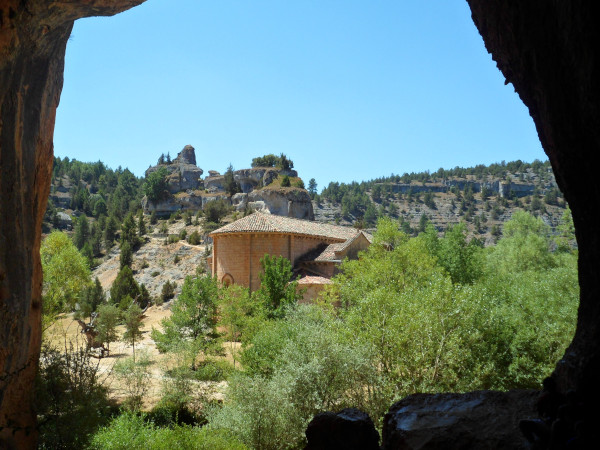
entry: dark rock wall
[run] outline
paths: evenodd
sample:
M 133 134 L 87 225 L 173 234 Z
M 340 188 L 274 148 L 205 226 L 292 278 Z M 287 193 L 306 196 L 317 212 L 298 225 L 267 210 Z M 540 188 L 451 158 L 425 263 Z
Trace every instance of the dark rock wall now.
M 600 187 L 595 181 L 598 168 L 592 159 L 600 151 L 600 66 L 600 15 L 593 2 L 552 0 L 467 0 L 471 8 L 473 20 L 498 67 L 529 109 L 543 147 L 551 162 L 557 182 L 572 209 L 579 251 L 579 278 L 581 293 L 576 335 L 554 375 L 562 392 L 575 388 L 592 403 L 599 399 L 600 385 L 597 379 L 600 367 L 600 242 L 596 216 L 600 206 Z
M 34 448 L 36 443 L 35 418 L 32 401 L 34 379 L 40 350 L 41 330 L 41 299 L 42 273 L 39 253 L 42 219 L 48 198 L 53 157 L 53 132 L 56 112 L 62 87 L 65 47 L 75 19 L 93 15 L 111 15 L 140 3 L 144 0 L 83 0 L 57 3 L 40 0 L 0 0 L 0 448 Z

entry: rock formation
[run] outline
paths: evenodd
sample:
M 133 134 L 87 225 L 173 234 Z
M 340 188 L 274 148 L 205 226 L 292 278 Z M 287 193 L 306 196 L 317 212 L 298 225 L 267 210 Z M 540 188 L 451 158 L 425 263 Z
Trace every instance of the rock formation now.
M 428 449 L 475 449 L 479 450 L 522 449 L 529 448 L 526 440 L 519 430 L 518 425 L 520 420 L 536 416 L 535 404 L 538 395 L 537 391 L 512 391 L 506 392 L 479 391 L 463 394 L 414 394 L 396 403 L 385 416 L 383 428 L 383 449 L 423 450 Z
M 33 408 L 33 385 L 40 351 L 42 270 L 39 255 L 42 219 L 47 205 L 53 159 L 53 134 L 56 110 L 62 88 L 65 48 L 75 20 L 82 17 L 114 14 L 139 4 L 144 0 L 75 0 L 67 2 L 50 2 L 39 0 L 3 0 L 0 4 L 0 170 L 0 233 L 0 448 L 35 448 L 37 438 L 35 415 Z
M 301 219 L 314 220 L 314 213 L 311 198 L 306 190 L 297 188 L 285 188 L 271 189 L 267 188 L 253 191 L 247 194 L 247 206 L 252 209 L 258 211 L 264 211 L 273 214 Z
M 600 81 L 598 75 L 598 62 L 600 58 L 600 34 L 598 9 L 586 2 L 565 2 L 558 0 L 514 1 L 492 0 L 468 0 L 474 21 L 488 50 L 508 83 L 512 83 L 517 93 L 528 108 L 544 150 L 550 159 L 557 182 L 569 204 L 572 211 L 579 251 L 580 308 L 574 340 L 557 366 L 553 376 L 562 394 L 574 389 L 585 402 L 586 412 L 590 420 L 599 416 L 600 384 L 597 377 L 600 369 L 600 242 L 596 218 L 600 200 L 600 186 L 594 182 L 597 169 L 591 158 L 600 152 Z
M 160 164 L 147 169 L 146 176 L 164 167 L 168 170 L 169 174 L 166 179 L 171 196 L 155 203 L 144 197 L 142 204 L 145 213 L 149 214 L 153 212 L 163 216 L 182 210 L 196 211 L 203 208 L 208 202 L 220 199 L 235 206 L 237 211 L 244 211 L 248 206 L 252 209 L 295 218 L 314 220 L 313 206 L 306 190 L 297 188 L 281 189 L 257 189 L 269 185 L 281 175 L 287 175 L 291 177 L 297 177 L 297 172 L 293 170 L 284 170 L 272 167 L 259 167 L 234 171 L 234 180 L 241 186 L 242 194 L 235 194 L 233 198 L 226 194 L 224 185 L 225 177 L 215 170 L 208 170 L 209 176 L 203 180 L 199 177 L 203 172 L 195 164 L 195 152 L 193 146 L 187 145 L 171 164 Z
M 196 165 L 195 149 L 190 145 L 186 145 L 174 160 L 169 164 L 159 164 L 146 170 L 145 174 L 146 176 L 164 167 L 168 173 L 166 178 L 168 189 L 171 194 L 187 190 L 194 190 L 202 188 L 202 181 L 201 177 L 203 170 Z
M 309 424 L 306 430 L 307 444 L 305 450 L 379 450 L 379 435 L 370 417 L 365 413 L 359 410 L 352 408 L 347 408 L 337 413 L 327 412 L 317 414 Z

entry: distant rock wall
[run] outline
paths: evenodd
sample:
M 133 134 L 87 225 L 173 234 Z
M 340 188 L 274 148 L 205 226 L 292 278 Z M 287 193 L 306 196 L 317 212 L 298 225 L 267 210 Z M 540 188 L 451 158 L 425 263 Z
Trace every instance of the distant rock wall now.
M 507 183 L 499 181 L 489 182 L 481 182 L 465 180 L 448 180 L 439 184 L 424 184 L 419 185 L 415 184 L 399 183 L 378 183 L 390 187 L 392 192 L 405 194 L 410 191 L 414 193 L 431 192 L 448 192 L 451 188 L 455 186 L 462 190 L 470 186 L 474 193 L 480 192 L 484 186 L 493 193 L 497 193 L 502 197 L 508 197 L 512 195 L 519 197 L 531 195 L 534 191 L 536 186 L 534 184 L 516 183 Z M 545 189 L 556 187 L 556 183 L 550 183 L 545 186 Z

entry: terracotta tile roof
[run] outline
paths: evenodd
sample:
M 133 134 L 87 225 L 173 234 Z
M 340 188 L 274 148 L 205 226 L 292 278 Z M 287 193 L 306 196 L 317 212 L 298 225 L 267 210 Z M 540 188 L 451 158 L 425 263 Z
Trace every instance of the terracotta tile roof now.
M 297 280 L 298 284 L 298 285 L 317 284 L 332 284 L 332 281 L 330 279 L 320 276 L 306 276 Z
M 321 237 L 343 241 L 352 240 L 361 232 L 353 228 L 327 224 L 275 215 L 259 212 L 254 213 L 220 228 L 209 234 L 214 235 L 233 233 L 255 232 L 274 233 L 285 233 Z

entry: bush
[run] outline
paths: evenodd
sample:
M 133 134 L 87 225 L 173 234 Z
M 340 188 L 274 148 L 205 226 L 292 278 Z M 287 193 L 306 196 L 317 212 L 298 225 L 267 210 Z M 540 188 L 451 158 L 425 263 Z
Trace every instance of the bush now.
M 93 360 L 88 352 L 81 348 L 71 347 L 62 352 L 44 345 L 41 352 L 39 370 L 36 380 L 35 395 L 39 429 L 39 448 L 85 448 L 92 434 L 101 426 L 107 423 L 114 409 L 109 402 L 107 389 L 103 387 L 99 379 L 98 362 Z
M 174 426 L 167 428 L 160 428 L 146 420 L 146 416 L 132 413 L 124 413 L 113 420 L 109 426 L 103 428 L 94 435 L 91 445 L 91 449 L 114 450 L 169 450 L 175 448 L 205 450 L 239 450 L 248 449 L 241 442 L 223 430 L 185 426 Z
M 207 202 L 205 206 L 203 211 L 207 222 L 219 223 L 222 218 L 226 216 L 230 209 L 223 199 L 219 199 Z
M 208 359 L 197 365 L 196 369 L 193 373 L 195 379 L 201 381 L 210 381 L 217 382 L 226 380 L 233 373 L 233 367 L 226 360 Z
M 173 298 L 175 294 L 176 283 L 174 282 L 167 281 L 167 282 L 163 284 L 162 290 L 161 293 L 161 297 L 163 301 L 167 301 Z
M 116 375 L 121 381 L 127 396 L 124 404 L 126 408 L 132 411 L 139 411 L 143 405 L 143 400 L 149 389 L 151 375 L 148 367 L 151 362 L 149 355 L 146 353 L 139 353 L 136 361 L 132 358 L 128 358 L 118 361 L 114 366 L 114 371 Z
M 201 237 L 200 233 L 196 230 L 197 231 L 193 231 L 187 238 L 188 243 L 192 245 L 199 245 L 201 242 Z

